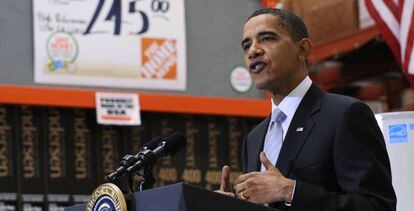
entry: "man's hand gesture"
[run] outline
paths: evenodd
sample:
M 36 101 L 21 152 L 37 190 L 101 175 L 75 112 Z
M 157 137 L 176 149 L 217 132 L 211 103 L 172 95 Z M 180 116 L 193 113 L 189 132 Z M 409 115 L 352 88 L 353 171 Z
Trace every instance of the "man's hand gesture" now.
M 271 203 L 273 202 L 282 201 L 290 203 L 292 199 L 291 198 L 294 185 L 294 180 L 289 179 L 284 177 L 278 169 L 269 161 L 264 152 L 260 153 L 260 159 L 262 163 L 267 170 L 263 172 L 253 172 L 241 175 L 236 179 L 234 188 L 237 196 L 242 199 L 245 199 L 251 202 L 259 204 Z
M 216 190 L 215 192 L 225 195 L 233 197 L 235 197 L 235 194 L 231 191 L 230 180 L 229 182 L 230 174 L 230 170 L 229 166 L 225 165 L 224 167 L 223 165 L 221 176 L 221 181 L 220 190 Z

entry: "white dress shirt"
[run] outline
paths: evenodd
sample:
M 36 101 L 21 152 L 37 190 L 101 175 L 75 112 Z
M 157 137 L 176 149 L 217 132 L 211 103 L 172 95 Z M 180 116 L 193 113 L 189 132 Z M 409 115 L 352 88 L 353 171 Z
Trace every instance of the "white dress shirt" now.
M 284 142 L 288 129 L 295 113 L 300 103 L 312 84 L 312 80 L 307 75 L 304 80 L 294 89 L 286 96 L 282 100 L 279 105 L 275 105 L 275 104 L 271 98 L 272 108 L 272 113 L 278 107 L 286 116 L 286 118 L 281 124 L 283 131 L 283 142 Z M 274 166 L 276 164 L 280 151 L 276 153 L 274 158 L 268 158 Z M 296 182 L 295 180 L 291 198 L 292 201 L 293 199 L 296 186 Z M 261 171 L 267 171 L 262 164 Z M 268 139 L 268 135 L 266 134 L 265 142 Z M 292 206 L 289 203 L 284 203 L 288 206 Z M 266 203 L 265 206 L 269 206 Z M 270 123 L 269 126 L 270 128 Z
M 312 80 L 307 75 L 304 80 L 294 89 L 285 97 L 282 100 L 279 105 L 275 105 L 272 98 L 272 101 L 271 99 L 272 107 L 272 111 L 273 111 L 277 108 L 279 108 L 286 116 L 286 118 L 281 124 L 283 131 L 283 142 L 284 140 L 287 132 L 294 115 L 301 101 L 306 93 L 309 89 L 312 84 Z M 274 161 L 273 165 L 275 165 L 277 159 L 271 158 L 268 159 Z M 262 168 L 261 171 L 262 171 L 266 170 Z M 270 123 L 269 126 L 270 128 Z

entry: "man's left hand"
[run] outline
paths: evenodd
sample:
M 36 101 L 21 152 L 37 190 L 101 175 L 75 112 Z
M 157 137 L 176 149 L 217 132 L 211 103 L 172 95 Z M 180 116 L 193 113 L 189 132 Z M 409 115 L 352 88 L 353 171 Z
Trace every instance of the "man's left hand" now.
M 291 198 L 294 187 L 294 180 L 289 179 L 283 176 L 279 170 L 269 161 L 264 152 L 261 152 L 260 159 L 262 163 L 267 170 L 263 172 L 253 172 L 241 175 L 236 179 L 234 187 L 236 194 L 237 198 L 245 199 L 249 201 L 254 203 L 261 204 L 283 201 L 287 203 L 291 203 Z

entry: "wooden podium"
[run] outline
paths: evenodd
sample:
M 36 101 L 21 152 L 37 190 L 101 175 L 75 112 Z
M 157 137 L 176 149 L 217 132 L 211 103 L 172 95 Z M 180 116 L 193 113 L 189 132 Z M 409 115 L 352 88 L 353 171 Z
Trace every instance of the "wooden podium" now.
M 234 198 L 226 196 L 188 184 L 182 183 L 179 183 L 135 193 L 132 197 L 125 197 L 131 200 L 135 200 L 134 203 L 127 202 L 129 211 L 190 211 L 194 210 L 201 211 L 228 211 L 232 210 L 243 211 L 274 211 L 277 209 L 270 208 Z M 82 211 L 86 210 L 86 203 L 65 208 L 65 211 Z

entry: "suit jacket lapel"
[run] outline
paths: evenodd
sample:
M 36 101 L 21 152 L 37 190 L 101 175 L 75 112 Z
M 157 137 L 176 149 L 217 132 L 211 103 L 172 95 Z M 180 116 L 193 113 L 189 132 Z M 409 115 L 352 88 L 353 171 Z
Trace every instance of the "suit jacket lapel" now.
M 312 130 L 315 123 L 311 116 L 320 109 L 320 105 L 322 100 L 323 93 L 318 87 L 313 84 L 312 85 L 302 100 L 298 108 L 295 113 L 288 130 L 283 143 L 276 165 L 276 166 L 281 172 L 284 176 L 288 175 L 290 168 L 297 156 L 306 140 L 306 139 Z
M 260 171 L 261 162 L 260 161 L 259 155 L 260 153 L 263 149 L 264 142 L 271 116 L 268 116 L 259 126 L 256 134 L 252 134 L 252 137 L 258 137 L 256 138 L 251 139 L 257 143 L 251 144 L 251 146 L 255 146 L 255 148 L 250 148 L 248 155 L 252 157 L 253 162 L 249 162 L 249 164 L 247 167 L 247 172 L 258 171 Z

